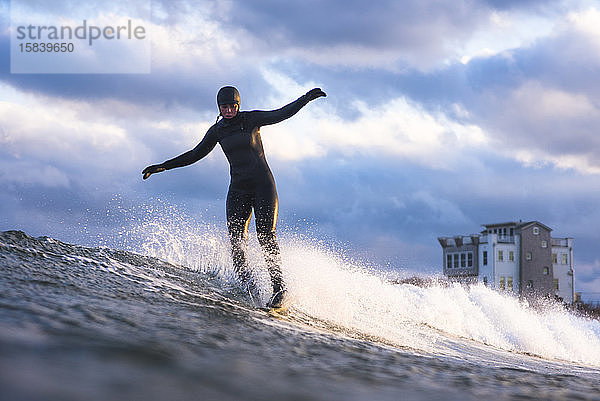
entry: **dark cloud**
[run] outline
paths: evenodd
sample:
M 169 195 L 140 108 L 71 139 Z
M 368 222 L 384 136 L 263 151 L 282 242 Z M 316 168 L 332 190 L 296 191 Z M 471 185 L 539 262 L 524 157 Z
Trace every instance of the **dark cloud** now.
M 600 60 L 597 56 L 598 43 L 593 42 L 596 40 L 592 34 L 585 35 L 569 26 L 551 37 L 539 40 L 531 46 L 523 49 L 516 49 L 512 51 L 515 63 L 522 75 L 540 82 L 551 87 L 575 93 L 582 93 L 589 97 L 595 102 L 600 101 L 600 83 L 596 78 L 600 69 Z
M 352 119 L 358 117 L 351 103 L 343 100 L 354 98 L 362 100 L 371 105 L 385 107 L 386 102 L 396 97 L 408 97 L 431 111 L 441 110 L 459 121 L 477 124 L 486 130 L 493 140 L 501 141 L 506 149 L 537 151 L 552 157 L 568 154 L 584 157 L 590 165 L 600 167 L 600 140 L 595 133 L 600 121 L 600 82 L 595 78 L 600 70 L 600 59 L 585 55 L 597 46 L 578 32 L 564 30 L 550 37 L 539 40 L 527 47 L 504 52 L 491 57 L 474 58 L 467 64 L 455 63 L 431 72 L 409 70 L 399 73 L 377 70 L 346 70 L 312 67 L 313 72 L 326 83 L 330 92 L 336 95 L 335 103 L 344 119 Z M 454 105 L 460 105 L 468 113 L 468 117 L 455 114 Z M 282 63 L 278 68 L 288 71 Z
M 555 235 L 576 237 L 576 258 L 589 264 L 597 258 L 595 244 L 600 240 L 594 222 L 599 221 L 597 176 L 556 169 L 550 163 L 527 168 L 510 156 L 519 149 L 538 150 L 557 157 L 569 153 L 584 157 L 599 167 L 600 144 L 595 131 L 600 122 L 596 108 L 600 101 L 599 60 L 586 56 L 594 46 L 580 33 L 566 29 L 525 47 L 489 57 L 472 58 L 467 64 L 448 62 L 426 72 L 402 59 L 412 51 L 444 56 L 444 46 L 470 37 L 494 10 L 546 10 L 561 6 L 556 2 L 529 1 L 431 2 L 386 2 L 380 3 L 316 1 L 294 3 L 263 0 L 256 2 L 202 2 L 202 7 L 185 1 L 155 1 L 154 23 L 172 27 L 183 26 L 193 10 L 241 43 L 232 58 L 216 69 L 210 55 L 193 58 L 194 68 L 156 53 L 151 75 L 10 74 L 8 35 L 0 35 L 0 80 L 20 90 L 52 98 L 75 99 L 92 104 L 112 99 L 135 105 L 151 116 L 160 109 L 161 118 L 171 122 L 189 109 L 201 111 L 203 119 L 215 110 L 214 92 L 223 84 L 238 84 L 246 107 L 262 109 L 265 99 L 282 92 L 263 76 L 268 67 L 301 85 L 316 81 L 329 93 L 325 103 L 334 117 L 348 122 L 365 117 L 355 109 L 354 101 L 362 100 L 373 110 L 386 107 L 392 99 L 404 97 L 430 112 L 439 112 L 461 123 L 478 125 L 494 142 L 492 148 L 459 149 L 449 145 L 447 151 L 458 155 L 446 170 L 417 166 L 403 159 L 369 153 L 349 156 L 328 148 L 324 157 L 294 161 L 271 160 L 279 190 L 281 230 L 299 227 L 320 238 L 330 235 L 357 252 L 375 252 L 379 261 L 415 268 L 435 267 L 442 259 L 436 236 L 478 232 L 482 223 L 513 220 L 538 220 L 552 227 Z M 43 160 L 68 178 L 68 185 L 51 187 L 40 182 L 22 182 L 0 175 L 1 229 L 23 229 L 35 235 L 67 236 L 84 223 L 88 227 L 86 243 L 93 243 L 93 233 L 117 231 L 132 215 L 144 216 L 138 205 L 160 205 L 159 197 L 180 206 L 191 215 L 213 220 L 224 228 L 224 199 L 228 182 L 228 167 L 218 147 L 219 157 L 141 180 L 140 172 L 146 164 L 158 163 L 191 149 L 204 133 L 199 133 L 186 146 L 173 144 L 174 129 L 147 131 L 128 121 L 127 135 L 148 146 L 148 161 L 138 156 L 139 164 L 99 169 L 95 162 L 75 163 L 65 156 Z M 291 57 L 275 57 L 291 48 L 311 51 L 345 45 L 398 53 L 398 68 L 334 65 Z M 588 98 L 592 112 L 586 115 L 547 114 L 545 118 L 533 118 L 544 102 L 536 94 L 574 101 Z M 0 153 L 0 161 L 6 164 L 37 163 L 25 155 L 17 162 L 12 154 Z M 289 93 L 289 101 L 301 93 Z
M 574 180 L 572 173 L 556 171 L 549 167 L 541 169 L 524 169 L 516 162 L 490 154 L 486 155 L 487 161 L 479 170 L 471 171 L 457 167 L 455 171 L 437 171 L 384 157 L 354 157 L 350 159 L 332 153 L 328 158 L 289 162 L 275 161 L 271 163 L 278 185 L 280 201 L 280 235 L 295 229 L 322 240 L 330 237 L 349 253 L 369 255 L 370 262 L 416 270 L 435 267 L 439 264 L 441 253 L 436 238 L 440 236 L 479 232 L 482 224 L 498 221 L 519 220 L 538 220 L 550 226 L 556 236 L 574 236 L 577 242 L 576 255 L 581 260 L 593 260 L 595 251 L 591 244 L 599 238 L 588 231 L 586 222 L 598 220 L 596 206 L 600 199 L 590 195 L 589 189 L 598 186 L 593 177 L 579 176 Z M 52 235 L 61 239 L 94 244 L 100 236 L 104 240 L 136 219 L 140 220 L 149 213 L 141 205 L 150 209 L 163 207 L 165 201 L 179 206 L 187 216 L 195 216 L 225 229 L 224 200 L 228 182 L 227 163 L 202 161 L 190 166 L 154 175 L 148 181 L 142 181 L 137 170 L 120 185 L 112 185 L 105 177 L 101 187 L 82 182 L 76 175 L 68 188 L 53 188 L 32 184 L 0 183 L 6 189 L 2 195 L 2 229 L 19 228 L 37 235 Z
M 490 10 L 476 3 L 463 1 L 448 3 L 434 1 L 416 2 L 406 2 L 388 1 L 372 3 L 357 0 L 346 2 L 342 5 L 335 1 L 312 1 L 299 3 L 283 3 L 272 0 L 262 0 L 257 3 L 239 2 L 235 4 L 226 24 L 233 30 L 248 32 L 263 49 L 316 48 L 320 49 L 345 47 L 396 52 L 398 61 L 405 57 L 430 59 L 436 53 L 444 52 L 444 46 L 451 42 L 467 38 L 485 19 Z M 331 56 L 324 53 L 325 58 Z
M 506 147 L 524 148 L 553 156 L 567 155 L 578 155 L 586 159 L 590 165 L 600 168 L 600 140 L 596 134 L 596 128 L 600 123 L 600 109 L 597 105 L 600 100 L 600 86 L 595 78 L 600 70 L 600 59 L 585 57 L 582 50 L 570 50 L 570 43 L 577 43 L 584 39 L 566 35 L 561 35 L 545 40 L 540 40 L 530 48 L 511 51 L 510 56 L 502 55 L 469 63 L 466 83 L 473 87 L 472 97 L 461 99 L 473 114 L 473 120 L 490 132 L 498 139 L 511 144 Z M 588 51 L 594 46 L 587 46 Z
M 488 4 L 495 9 L 502 10 L 516 9 L 539 10 L 551 6 L 555 7 L 561 3 L 558 1 L 536 0 L 486 0 L 483 2 Z
M 389 159 L 353 158 L 350 164 L 331 158 L 317 163 L 313 161 L 298 163 L 293 172 L 281 171 L 277 175 L 280 193 L 280 212 L 283 220 L 305 218 L 330 228 L 335 237 L 368 248 L 382 236 L 395 239 L 399 243 L 437 247 L 436 236 L 478 233 L 482 224 L 498 221 L 538 220 L 552 227 L 556 236 L 588 237 L 583 221 L 599 218 L 593 206 L 600 200 L 599 196 L 589 196 L 588 188 L 598 187 L 594 177 L 578 176 L 575 183 L 572 173 L 556 171 L 550 168 L 524 170 L 517 162 L 488 154 L 488 162 L 482 169 L 466 174 L 465 170 L 449 171 L 433 171 Z M 439 259 L 437 251 L 420 261 L 411 260 L 420 267 Z M 583 247 L 578 253 L 587 260 L 595 252 Z M 298 180 L 298 170 L 303 176 Z M 563 196 L 554 196 L 559 191 Z
M 262 0 L 250 3 L 241 1 L 234 4 L 228 24 L 233 28 L 240 28 L 253 33 L 261 33 L 259 38 L 271 44 L 275 43 L 296 46 L 324 46 L 350 44 L 383 49 L 422 48 L 437 47 L 439 43 L 448 40 L 455 40 L 469 36 L 489 15 L 494 9 L 527 8 L 537 4 L 544 4 L 540 1 L 514 2 L 502 1 L 456 1 L 452 2 L 426 1 L 405 1 L 401 2 L 389 0 L 374 3 L 355 0 L 345 2 L 312 0 L 300 3 L 282 3 L 275 0 Z
M 193 70 L 178 67 L 176 63 L 170 67 L 163 67 L 154 60 L 151 74 L 11 74 L 10 69 L 10 36 L 0 34 L 0 81 L 26 92 L 31 92 L 59 98 L 88 101 L 118 100 L 146 107 L 160 106 L 169 109 L 181 107 L 202 111 L 211 111 L 216 110 L 215 96 L 220 86 L 252 81 L 253 85 L 248 87 L 250 97 L 259 98 L 264 95 L 268 86 L 265 82 L 261 72 L 255 69 L 248 68 L 243 64 L 226 68 L 219 72 L 215 72 L 213 67 L 206 66 L 206 72 L 200 59 Z M 259 93 L 252 93 L 255 89 Z

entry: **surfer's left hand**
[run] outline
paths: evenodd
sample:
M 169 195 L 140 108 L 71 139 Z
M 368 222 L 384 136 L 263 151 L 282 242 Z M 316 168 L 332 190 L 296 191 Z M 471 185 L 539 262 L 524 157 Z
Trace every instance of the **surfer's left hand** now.
M 306 93 L 305 95 L 307 100 L 310 101 L 314 100 L 320 97 L 325 97 L 326 95 L 327 94 L 320 89 L 322 88 L 314 88 Z

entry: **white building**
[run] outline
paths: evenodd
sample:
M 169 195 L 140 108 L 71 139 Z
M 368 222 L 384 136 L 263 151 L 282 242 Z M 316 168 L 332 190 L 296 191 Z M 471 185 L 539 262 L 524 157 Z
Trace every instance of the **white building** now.
M 571 303 L 574 301 L 574 290 L 573 247 L 573 238 L 552 238 L 552 264 L 554 279 L 554 286 L 557 296 L 566 302 Z
M 451 279 L 467 283 L 480 282 L 496 290 L 509 292 L 527 299 L 543 297 L 561 299 L 566 303 L 574 303 L 573 238 L 550 238 L 551 229 L 540 222 L 532 222 L 510 222 L 484 225 L 485 229 L 481 233 L 467 236 L 442 237 L 438 238 L 443 250 L 444 274 Z

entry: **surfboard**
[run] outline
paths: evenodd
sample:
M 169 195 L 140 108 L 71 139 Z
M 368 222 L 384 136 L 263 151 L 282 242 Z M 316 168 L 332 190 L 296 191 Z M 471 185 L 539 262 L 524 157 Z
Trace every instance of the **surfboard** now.
M 281 316 L 287 316 L 289 307 L 286 304 L 285 306 L 279 307 L 259 307 L 259 309 L 263 311 L 268 313 L 270 315 L 278 317 Z
M 287 316 L 288 312 L 288 307 L 286 306 L 282 307 L 274 308 L 268 308 L 268 313 L 273 316 L 278 317 L 283 316 Z
M 288 312 L 291 305 L 290 299 L 288 299 L 279 307 L 275 307 L 267 306 L 269 305 L 259 308 L 264 311 L 269 315 L 273 317 L 280 318 L 284 318 L 288 316 Z

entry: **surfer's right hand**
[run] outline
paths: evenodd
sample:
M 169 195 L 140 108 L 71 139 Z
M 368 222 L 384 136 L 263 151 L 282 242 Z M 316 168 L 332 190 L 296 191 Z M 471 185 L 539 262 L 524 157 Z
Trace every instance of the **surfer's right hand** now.
M 142 171 L 143 177 L 144 180 L 148 178 L 151 174 L 161 172 L 167 170 L 161 165 L 163 164 L 160 164 L 156 165 L 152 165 L 147 167 Z

